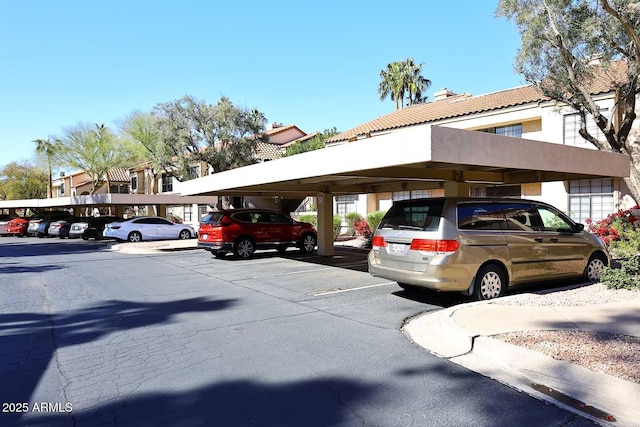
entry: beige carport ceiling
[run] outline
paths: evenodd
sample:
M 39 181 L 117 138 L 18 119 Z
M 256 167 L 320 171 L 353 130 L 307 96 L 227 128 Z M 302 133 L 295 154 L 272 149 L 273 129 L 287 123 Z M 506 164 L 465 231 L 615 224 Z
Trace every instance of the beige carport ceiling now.
M 314 195 L 320 192 L 339 194 L 371 193 L 414 189 L 441 188 L 444 181 L 476 183 L 502 183 L 509 184 L 604 177 L 625 177 L 629 175 L 629 158 L 619 154 L 484 133 L 430 125 L 422 125 L 398 130 L 345 144 L 215 174 L 183 183 L 181 190 L 182 195 Z

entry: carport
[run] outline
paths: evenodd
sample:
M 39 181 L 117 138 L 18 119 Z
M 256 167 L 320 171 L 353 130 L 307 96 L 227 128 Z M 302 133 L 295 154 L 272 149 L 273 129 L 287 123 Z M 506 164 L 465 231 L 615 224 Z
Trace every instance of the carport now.
M 444 189 L 445 196 L 468 196 L 470 184 L 514 184 L 608 177 L 620 178 L 629 176 L 629 158 L 625 155 L 538 141 L 430 125 L 422 125 L 391 131 L 373 136 L 361 135 L 355 141 L 293 156 L 213 174 L 183 183 L 181 189 L 184 196 L 202 195 L 313 196 L 318 197 L 318 254 L 329 256 L 333 255 L 332 217 L 334 195 L 373 193 L 419 189 Z
M 0 201 L 0 209 L 22 209 L 26 208 L 41 209 L 66 208 L 73 209 L 75 215 L 79 214 L 80 210 L 89 207 L 114 207 L 117 216 L 122 216 L 124 206 L 152 206 L 158 216 L 166 216 L 168 205 L 191 204 L 208 204 L 212 203 L 211 197 L 203 196 L 198 196 L 184 197 L 177 194 L 118 194 L 110 193 L 108 194 L 99 194 L 52 198 L 44 199 L 34 199 L 12 200 Z

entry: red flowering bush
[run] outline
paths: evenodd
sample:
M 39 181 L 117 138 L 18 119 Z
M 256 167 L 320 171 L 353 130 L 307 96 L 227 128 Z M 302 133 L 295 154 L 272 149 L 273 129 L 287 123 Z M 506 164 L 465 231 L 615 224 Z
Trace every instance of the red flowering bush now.
M 609 215 L 605 219 L 595 222 L 589 219 L 585 221 L 588 231 L 599 236 L 610 249 L 615 252 L 621 252 L 627 256 L 636 254 L 640 248 L 640 221 L 631 213 L 639 208 L 637 206 L 631 209 L 621 210 Z
M 365 219 L 361 218 L 358 219 L 354 221 L 354 225 L 353 227 L 356 232 L 366 238 L 369 239 L 371 238 L 373 234 L 371 229 L 368 223 Z

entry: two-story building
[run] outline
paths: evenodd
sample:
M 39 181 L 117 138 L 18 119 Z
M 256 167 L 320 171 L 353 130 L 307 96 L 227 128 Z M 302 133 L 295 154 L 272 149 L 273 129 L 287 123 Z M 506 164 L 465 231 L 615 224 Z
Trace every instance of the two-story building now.
M 458 94 L 446 89 L 436 92 L 433 101 L 395 111 L 341 133 L 327 140 L 327 147 L 351 142 L 360 139 L 413 127 L 436 125 L 468 130 L 472 130 L 586 148 L 597 149 L 579 135 L 580 119 L 576 112 L 546 97 L 535 86 L 529 85 L 476 96 L 466 93 Z M 545 201 L 556 206 L 578 221 L 584 222 L 587 218 L 598 220 L 619 209 L 631 207 L 637 203 L 629 196 L 623 179 L 600 178 L 598 179 L 504 185 L 469 184 L 469 196 L 501 196 L 524 197 Z M 443 190 L 424 188 L 389 193 L 342 195 L 335 198 L 335 212 L 343 217 L 350 212 L 357 212 L 364 216 L 368 213 L 388 209 L 393 201 L 412 198 L 444 196 Z M 603 79 L 594 81 L 591 91 L 602 113 L 608 115 L 612 110 L 615 94 L 607 80 Z M 595 135 L 604 138 L 589 115 L 587 127 Z

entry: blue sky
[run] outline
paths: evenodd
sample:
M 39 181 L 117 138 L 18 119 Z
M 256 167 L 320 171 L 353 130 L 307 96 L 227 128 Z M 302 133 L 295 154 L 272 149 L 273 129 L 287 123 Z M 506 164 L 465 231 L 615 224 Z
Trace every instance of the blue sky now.
M 519 44 L 518 34 L 509 22 L 493 17 L 497 1 L 462 0 L 455 2 L 405 0 L 401 2 L 327 0 L 320 2 L 283 1 L 127 0 L 92 1 L 0 0 L 0 167 L 14 160 L 31 159 L 35 153 L 33 139 L 60 136 L 64 129 L 80 122 L 102 123 L 115 128 L 117 121 L 136 110 L 151 111 L 156 103 L 171 101 L 188 94 L 213 104 L 224 95 L 237 105 L 261 110 L 270 122 L 294 124 L 309 133 L 335 127 L 342 132 L 394 110 L 391 99 L 381 102 L 378 95 L 379 73 L 388 63 L 412 57 L 423 66 L 423 75 L 432 81 L 428 99 L 440 88 L 479 95 L 525 84 L 521 77 L 513 73 L 513 63 Z

